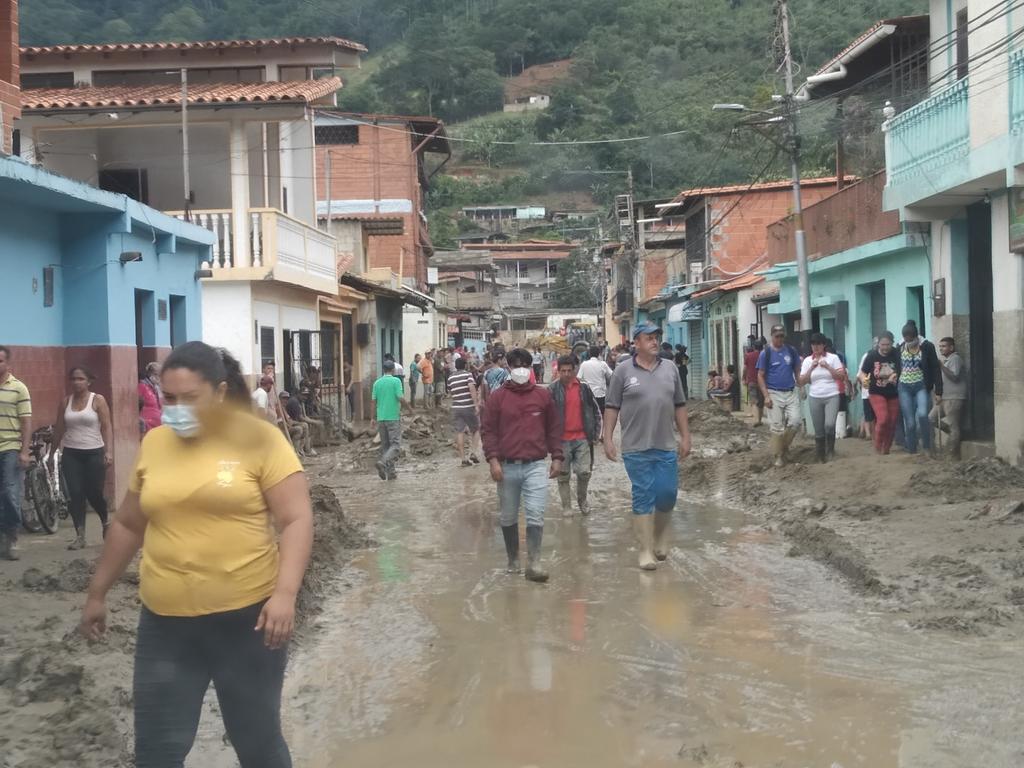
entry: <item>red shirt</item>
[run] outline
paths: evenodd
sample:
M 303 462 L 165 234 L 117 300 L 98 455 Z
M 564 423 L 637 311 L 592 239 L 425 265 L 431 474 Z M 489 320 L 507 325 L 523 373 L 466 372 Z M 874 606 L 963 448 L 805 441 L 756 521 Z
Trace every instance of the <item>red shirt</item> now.
M 581 389 L 578 380 L 574 378 L 569 385 L 564 387 L 565 393 L 565 408 L 564 425 L 562 437 L 562 441 L 583 440 L 587 438 L 584 429 Z
M 744 383 L 757 385 L 757 364 L 760 353 L 757 349 L 752 349 L 744 354 Z

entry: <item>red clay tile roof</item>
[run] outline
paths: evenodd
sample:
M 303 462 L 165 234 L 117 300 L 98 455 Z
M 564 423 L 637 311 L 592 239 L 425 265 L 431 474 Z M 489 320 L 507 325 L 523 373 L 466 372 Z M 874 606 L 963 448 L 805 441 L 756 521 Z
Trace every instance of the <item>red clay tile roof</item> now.
M 31 47 L 22 47 L 20 51 L 22 56 L 35 56 L 52 54 L 135 52 L 184 51 L 292 47 L 315 45 L 329 45 L 354 51 L 366 52 L 367 48 L 360 43 L 333 36 L 321 37 L 291 37 L 245 40 L 200 41 L 186 42 L 132 42 L 97 44 L 73 44 Z
M 181 106 L 180 85 L 146 85 L 142 86 L 116 86 L 27 90 L 20 93 L 23 110 L 107 109 L 135 107 Z M 341 79 L 335 77 L 311 81 L 224 84 L 220 83 L 191 85 L 188 90 L 188 102 L 190 106 L 257 103 L 310 103 L 330 95 L 342 87 Z
M 752 184 L 739 184 L 726 186 L 698 188 L 681 191 L 668 205 L 658 207 L 670 208 L 690 197 L 710 196 L 761 191 L 771 191 L 792 188 L 792 180 L 782 180 Z M 801 187 L 808 187 L 828 185 L 835 185 L 838 179 L 834 176 L 829 177 L 805 178 L 801 179 Z M 845 176 L 846 180 L 851 183 L 857 180 L 857 176 Z
M 727 282 L 717 285 L 713 287 L 693 294 L 693 298 L 698 298 L 718 292 L 728 292 L 750 287 L 761 282 L 766 279 L 762 275 L 751 273 L 733 279 Z

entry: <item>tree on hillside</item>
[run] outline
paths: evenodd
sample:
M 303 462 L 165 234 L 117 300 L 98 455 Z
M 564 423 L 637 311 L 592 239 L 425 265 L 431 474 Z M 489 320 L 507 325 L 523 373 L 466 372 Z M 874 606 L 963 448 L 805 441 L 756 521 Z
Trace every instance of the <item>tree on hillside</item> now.
M 600 264 L 594 261 L 594 253 L 593 248 L 581 247 L 574 250 L 570 256 L 559 263 L 554 286 L 550 292 L 549 305 L 553 308 L 580 308 L 596 306 L 600 303 L 600 295 L 602 280 Z

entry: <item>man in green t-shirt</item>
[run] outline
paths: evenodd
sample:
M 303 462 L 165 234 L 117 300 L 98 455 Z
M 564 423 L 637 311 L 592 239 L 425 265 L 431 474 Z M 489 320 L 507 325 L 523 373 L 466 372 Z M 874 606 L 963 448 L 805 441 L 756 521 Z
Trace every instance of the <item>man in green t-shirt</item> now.
M 404 388 L 400 379 L 394 375 L 396 363 L 386 359 L 383 364 L 383 375 L 375 381 L 372 390 L 372 399 L 375 404 L 375 416 L 371 423 L 371 428 L 377 428 L 380 438 L 381 455 L 375 465 L 381 480 L 392 480 L 396 478 L 395 464 L 400 454 L 400 422 L 401 402 Z

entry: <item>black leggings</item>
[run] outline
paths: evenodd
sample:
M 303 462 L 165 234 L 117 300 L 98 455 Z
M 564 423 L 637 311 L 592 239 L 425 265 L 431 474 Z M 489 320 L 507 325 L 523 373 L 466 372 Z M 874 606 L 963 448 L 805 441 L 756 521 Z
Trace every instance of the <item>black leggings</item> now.
M 105 448 L 89 450 L 64 448 L 61 455 L 62 466 L 69 502 L 69 512 L 77 531 L 84 532 L 86 520 L 86 501 L 91 506 L 105 527 L 108 519 L 108 509 L 104 494 L 106 471 Z
M 281 731 L 280 714 L 281 694 L 288 649 L 269 650 L 264 644 L 264 633 L 254 631 L 263 601 L 243 609 L 194 617 L 172 617 L 157 615 L 142 606 L 135 653 L 134 702 L 136 768 L 181 768 L 193 744 L 201 714 L 204 696 L 212 680 L 215 688 L 225 728 L 242 768 L 292 768 L 291 756 Z

